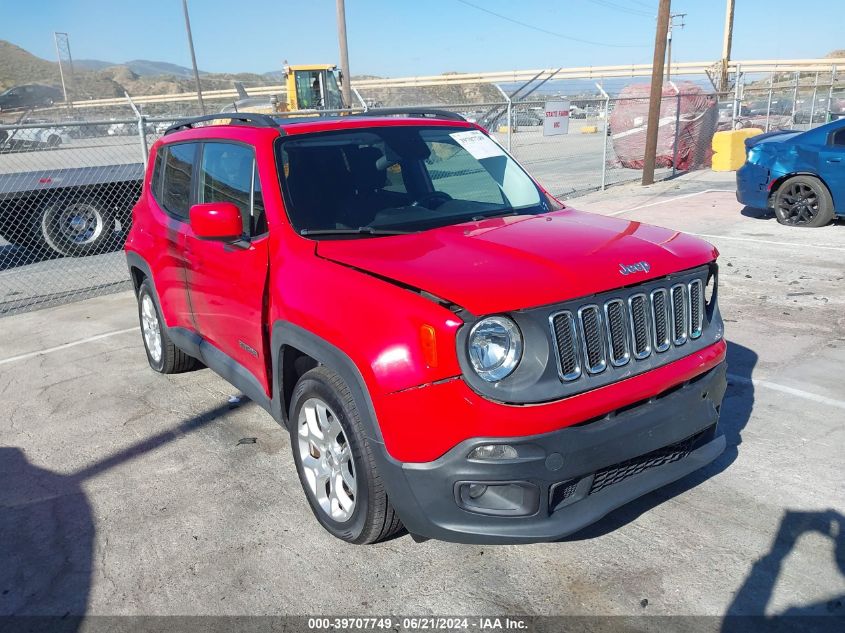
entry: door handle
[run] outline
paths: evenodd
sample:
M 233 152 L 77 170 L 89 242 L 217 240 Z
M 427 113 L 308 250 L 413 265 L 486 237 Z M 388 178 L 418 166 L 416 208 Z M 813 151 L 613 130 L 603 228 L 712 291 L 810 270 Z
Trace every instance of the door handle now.
M 843 160 L 840 158 L 830 158 L 825 160 L 828 163 L 839 163 Z

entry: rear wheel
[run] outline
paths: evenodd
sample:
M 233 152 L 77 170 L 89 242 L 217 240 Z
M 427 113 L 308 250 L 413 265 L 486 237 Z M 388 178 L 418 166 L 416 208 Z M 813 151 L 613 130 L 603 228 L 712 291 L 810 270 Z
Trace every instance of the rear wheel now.
M 337 538 L 356 544 L 368 544 L 387 539 L 403 528 L 388 499 L 381 476 L 376 467 L 373 450 L 365 435 L 358 409 L 349 389 L 341 377 L 326 367 L 320 366 L 306 372 L 298 381 L 291 398 L 290 419 L 291 445 L 300 480 L 313 513 L 322 526 Z
M 816 228 L 827 224 L 834 218 L 834 211 L 832 197 L 824 184 L 817 178 L 810 176 L 795 176 L 783 182 L 776 192 L 774 202 L 774 209 L 778 222 L 785 225 Z
M 144 280 L 141 284 L 138 294 L 138 307 L 142 336 L 148 360 L 152 369 L 158 373 L 167 374 L 179 373 L 191 370 L 198 366 L 198 361 L 174 345 L 168 335 L 149 280 Z

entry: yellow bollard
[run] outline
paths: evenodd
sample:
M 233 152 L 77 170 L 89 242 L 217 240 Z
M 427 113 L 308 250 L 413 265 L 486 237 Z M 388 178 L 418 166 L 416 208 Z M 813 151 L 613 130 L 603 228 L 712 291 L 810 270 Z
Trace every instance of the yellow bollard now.
M 594 125 L 592 126 L 585 126 L 581 128 L 580 132 L 583 134 L 593 134 L 598 132 L 598 127 Z
M 746 152 L 744 143 L 745 139 L 761 134 L 763 130 L 756 128 L 747 128 L 738 130 L 724 131 L 715 133 L 712 140 L 712 148 L 714 153 L 712 159 L 712 170 L 717 171 L 734 171 L 740 168 L 745 162 Z

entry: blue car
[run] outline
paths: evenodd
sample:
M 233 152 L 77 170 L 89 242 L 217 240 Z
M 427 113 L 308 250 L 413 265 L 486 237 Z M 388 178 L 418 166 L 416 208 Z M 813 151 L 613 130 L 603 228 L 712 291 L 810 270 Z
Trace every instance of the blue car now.
M 778 221 L 782 224 L 794 226 L 817 227 L 827 225 L 836 215 L 845 217 L 845 119 L 840 119 L 808 131 L 776 131 L 746 139 L 747 161 L 737 172 L 737 200 L 748 207 L 764 209 L 773 208 Z

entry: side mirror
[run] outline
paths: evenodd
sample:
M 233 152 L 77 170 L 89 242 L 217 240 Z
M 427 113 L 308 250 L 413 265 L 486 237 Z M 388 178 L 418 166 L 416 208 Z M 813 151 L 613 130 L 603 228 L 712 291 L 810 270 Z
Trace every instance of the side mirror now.
M 240 240 L 243 236 L 243 223 L 240 211 L 235 204 L 228 202 L 196 204 L 191 207 L 189 213 L 190 226 L 197 237 L 201 239 L 229 242 Z

